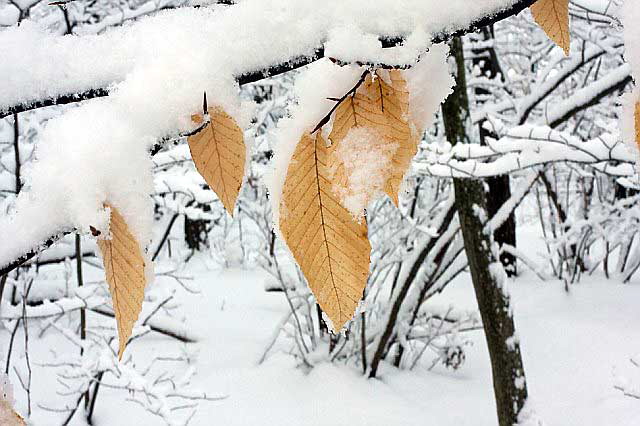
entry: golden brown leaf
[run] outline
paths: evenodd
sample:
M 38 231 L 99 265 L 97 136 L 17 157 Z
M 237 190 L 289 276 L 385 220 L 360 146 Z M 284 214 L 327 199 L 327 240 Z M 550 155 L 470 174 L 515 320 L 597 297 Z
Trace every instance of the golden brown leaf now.
M 26 424 L 25 420 L 16 412 L 8 401 L 0 398 L 0 424 L 4 426 L 25 426 Z
M 131 335 L 133 327 L 141 311 L 146 281 L 145 274 L 145 264 L 139 243 L 130 231 L 124 219 L 114 207 L 107 205 L 111 210 L 110 223 L 110 239 L 97 240 L 102 257 L 106 276 L 113 302 L 119 337 L 119 350 L 118 355 L 120 359 Z
M 388 179 L 386 184 L 385 191 L 394 202 L 398 206 L 398 193 L 405 175 L 418 149 L 418 138 L 414 135 L 408 120 L 409 114 L 409 95 L 407 84 L 400 71 L 392 70 L 388 73 L 392 83 L 388 84 L 381 78 L 376 79 L 381 87 L 383 101 L 382 105 L 383 111 L 390 129 L 391 140 L 399 145 L 392 159 L 393 166 L 388 172 Z
M 314 137 L 306 133 L 297 145 L 288 169 L 282 196 L 281 212 L 279 227 L 286 241 L 307 280 L 320 306 L 332 321 L 335 331 L 341 330 L 346 322 L 352 318 L 363 293 L 369 272 L 370 256 L 370 246 L 367 236 L 367 226 L 356 222 L 350 212 L 343 207 L 332 192 L 330 160 L 325 142 L 319 132 Z
M 188 141 L 192 157 L 197 169 L 210 187 L 219 197 L 227 211 L 232 214 L 243 180 L 246 155 L 243 132 L 233 118 L 218 108 L 213 108 L 209 110 L 211 122 L 205 129 L 190 137 Z M 196 121 L 202 122 L 202 118 L 197 117 Z
M 570 48 L 569 11 L 569 0 L 539 0 L 530 7 L 534 19 L 538 24 L 555 43 L 564 50 L 565 55 L 569 56 Z
M 636 143 L 639 149 L 640 149 L 640 102 L 637 102 L 635 106 L 635 115 L 634 113 L 635 121 L 635 135 Z
M 417 150 L 417 139 L 413 134 L 408 120 L 409 100 L 409 94 L 401 71 L 395 70 L 389 72 L 390 83 L 385 82 L 380 76 L 374 79 L 369 75 L 353 96 L 347 97 L 336 109 L 332 130 L 329 137 L 332 143 L 330 151 L 334 152 L 353 128 L 364 127 L 372 129 L 374 134 L 381 135 L 387 144 L 398 146 L 392 156 L 392 167 L 384 173 L 387 177 L 383 190 L 389 195 L 396 205 L 398 204 L 398 191 L 405 175 Z M 343 166 L 338 165 L 334 178 L 334 184 L 348 187 Z
M 337 144 L 344 139 L 353 127 L 370 127 L 378 129 L 382 129 L 385 135 L 389 134 L 390 130 L 385 115 L 383 114 L 382 95 L 382 89 L 377 78 L 374 82 L 370 73 L 353 95 L 343 100 L 336 110 L 332 130 L 329 137 L 332 144 Z

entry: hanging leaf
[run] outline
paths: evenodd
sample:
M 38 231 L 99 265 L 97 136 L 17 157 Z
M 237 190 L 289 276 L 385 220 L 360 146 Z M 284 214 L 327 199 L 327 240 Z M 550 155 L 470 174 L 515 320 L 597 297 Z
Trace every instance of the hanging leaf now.
M 370 72 L 362 84 L 358 87 L 354 94 L 344 99 L 336 109 L 332 130 L 329 137 L 332 144 L 337 144 L 342 141 L 353 127 L 366 127 L 379 129 L 384 135 L 389 135 L 389 128 L 386 117 L 383 113 L 381 87 L 378 83 L 373 81 Z
M 209 110 L 211 122 L 205 129 L 190 137 L 188 141 L 192 157 L 198 171 L 210 187 L 219 197 L 227 211 L 232 214 L 243 180 L 246 157 L 246 151 L 243 132 L 233 118 L 218 108 L 213 108 Z M 202 117 L 194 117 L 197 123 L 202 123 Z
M 9 401 L 8 401 L 0 396 L 0 424 L 4 426 L 25 426 L 26 424 L 25 420 L 14 410 Z
M 118 331 L 119 341 L 118 357 L 121 358 L 127 343 L 131 335 L 133 327 L 141 311 L 146 281 L 145 274 L 145 263 L 139 244 L 130 231 L 124 219 L 114 207 L 106 205 L 111 210 L 110 223 L 110 239 L 102 239 L 97 241 L 102 257 L 106 276 L 113 302 Z
M 409 94 L 401 72 L 397 70 L 389 71 L 390 83 L 386 82 L 380 77 L 372 78 L 371 73 L 352 95 L 343 100 L 336 110 L 332 130 L 328 138 L 332 141 L 331 153 L 339 151 L 343 141 L 356 128 L 368 128 L 371 134 L 384 141 L 385 146 L 394 147 L 391 153 L 391 166 L 384 171 L 385 181 L 382 188 L 398 206 L 398 191 L 411 162 L 417 151 L 417 138 L 413 137 L 411 126 L 408 120 L 409 100 Z M 348 175 L 343 165 L 339 164 L 335 173 L 334 184 L 349 188 Z M 377 145 L 382 148 L 383 144 L 378 143 Z
M 417 153 L 418 147 L 418 138 L 414 133 L 409 122 L 409 94 L 406 82 L 400 70 L 392 70 L 388 73 L 392 83 L 388 84 L 381 78 L 376 79 L 381 87 L 382 97 L 382 108 L 390 129 L 391 140 L 399 145 L 392 158 L 393 166 L 388 171 L 388 179 L 384 190 L 394 202 L 398 206 L 398 194 L 404 177 L 411 165 L 413 159 Z
M 340 205 L 331 188 L 331 165 L 325 141 L 319 132 L 314 136 L 305 134 L 297 146 L 287 172 L 282 198 L 280 221 L 280 230 L 307 280 L 320 306 L 330 319 L 336 332 L 341 330 L 346 322 L 352 318 L 363 293 L 369 272 L 370 256 L 370 246 L 367 236 L 367 226 L 356 222 L 350 212 Z
M 564 50 L 565 55 L 569 56 L 570 50 L 569 10 L 569 0 L 539 0 L 530 7 L 534 19 L 537 23 L 556 44 Z

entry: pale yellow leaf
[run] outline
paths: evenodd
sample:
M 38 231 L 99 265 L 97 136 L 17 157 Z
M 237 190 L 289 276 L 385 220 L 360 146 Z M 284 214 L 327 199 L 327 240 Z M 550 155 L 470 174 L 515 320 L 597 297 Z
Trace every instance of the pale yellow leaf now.
M 110 239 L 104 239 L 98 240 L 98 245 L 102 255 L 104 268 L 112 299 L 118 331 L 119 343 L 118 357 L 121 358 L 127 343 L 131 335 L 133 327 L 141 311 L 146 281 L 145 274 L 145 263 L 139 243 L 129 229 L 124 219 L 113 206 L 106 205 L 111 210 L 110 223 Z
M 569 0 L 539 0 L 530 7 L 534 19 L 538 24 L 555 43 L 564 50 L 565 55 L 569 56 L 570 48 L 569 9 Z
M 25 420 L 16 412 L 8 401 L 4 399 L 0 398 L 0 425 L 5 426 L 25 426 L 26 424 Z
M 366 223 L 357 223 L 351 214 L 339 202 L 332 191 L 331 167 L 326 144 L 319 131 L 315 136 L 305 134 L 297 146 L 288 168 L 283 192 L 279 227 L 321 308 L 331 320 L 335 331 L 341 330 L 346 322 L 352 318 L 364 291 L 369 271 L 370 257 L 370 248 Z
M 330 151 L 334 153 L 353 128 L 365 127 L 373 130 L 372 134 L 382 135 L 386 144 L 398 146 L 392 157 L 392 167 L 385 171 L 386 181 L 384 185 L 384 191 L 389 195 L 396 205 L 398 205 L 398 191 L 405 175 L 417 150 L 418 139 L 413 135 L 409 121 L 409 95 L 406 84 L 401 71 L 395 70 L 389 72 L 390 83 L 379 77 L 373 78 L 369 75 L 353 96 L 347 97 L 338 107 L 335 113 L 332 130 L 329 136 L 332 145 Z M 334 184 L 348 187 L 343 166 L 338 165 L 334 178 Z
M 246 157 L 246 151 L 243 132 L 233 118 L 218 108 L 211 108 L 209 112 L 212 121 L 205 129 L 190 137 L 188 141 L 192 157 L 197 169 L 210 187 L 219 197 L 227 211 L 232 214 L 243 180 Z M 194 117 L 196 121 L 202 122 L 202 118 Z

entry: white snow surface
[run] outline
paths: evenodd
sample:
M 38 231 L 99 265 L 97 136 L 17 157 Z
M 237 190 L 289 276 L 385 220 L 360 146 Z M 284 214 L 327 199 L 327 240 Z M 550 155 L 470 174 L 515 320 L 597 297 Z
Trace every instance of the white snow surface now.
M 10 404 L 14 404 L 14 396 L 13 387 L 9 379 L 8 375 L 3 372 L 0 372 L 0 400 L 6 401 Z
M 216 402 L 202 402 L 190 425 L 256 426 L 261 425 L 296 426 L 412 426 L 426 424 L 445 426 L 493 426 L 497 424 L 489 358 L 482 331 L 468 332 L 474 344 L 468 347 L 466 363 L 459 371 L 452 371 L 440 365 L 429 371 L 431 360 L 427 358 L 412 371 L 400 371 L 383 363 L 378 380 L 368 380 L 354 367 L 322 361 L 324 352 L 314 357 L 321 361 L 308 373 L 297 367 L 293 357 L 278 351 L 289 349 L 288 343 L 278 343 L 263 364 L 258 364 L 276 328 L 289 309 L 282 293 L 266 293 L 264 289 L 265 273 L 243 270 L 211 271 L 195 262 L 185 272 L 196 277 L 193 285 L 202 289 L 202 294 L 184 294 L 180 300 L 190 310 L 185 329 L 202 338 L 188 349 L 196 352 L 194 387 L 215 396 L 226 395 L 227 399 Z M 626 285 L 597 276 L 574 286 L 568 295 L 561 281 L 540 282 L 527 273 L 510 284 L 530 397 L 520 424 L 540 426 L 536 419 L 541 419 L 549 426 L 636 426 L 640 413 L 638 401 L 615 390 L 613 370 L 628 365 L 629 356 L 640 352 L 640 315 L 636 302 L 640 296 L 640 283 L 636 281 Z M 51 371 L 37 364 L 54 349 L 60 354 L 77 349 L 57 333 L 49 333 L 31 343 L 34 366 L 33 399 L 63 406 L 65 399 L 55 393 L 59 388 Z M 101 388 L 94 419 L 97 424 L 159 425 L 159 420 L 126 399 L 126 392 Z M 429 302 L 437 306 L 455 305 L 459 309 L 477 309 L 469 274 L 462 274 L 446 291 Z M 182 345 L 165 338 L 149 336 L 131 344 L 127 352 L 141 363 L 163 351 L 180 350 Z M 545 247 L 532 227 L 520 232 L 519 236 L 533 242 L 527 251 L 533 256 Z M 37 408 L 31 419 L 34 425 L 47 425 L 62 415 Z M 16 390 L 17 410 L 26 412 L 25 392 Z M 73 425 L 85 424 L 82 416 L 77 416 Z M 90 317 L 91 322 L 101 317 Z
M 640 3 L 633 0 L 625 0 L 622 7 L 620 15 L 624 28 L 625 54 L 625 60 L 630 63 L 634 73 L 636 76 L 640 75 L 640 28 L 638 25 L 640 18 Z

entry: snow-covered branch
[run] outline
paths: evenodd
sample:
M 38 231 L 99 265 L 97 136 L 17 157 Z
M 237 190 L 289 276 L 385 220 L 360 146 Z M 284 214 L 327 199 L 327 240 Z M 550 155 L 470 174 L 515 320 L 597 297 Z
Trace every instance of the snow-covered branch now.
M 463 0 L 455 0 L 463 4 L 444 9 L 436 7 L 438 2 L 408 0 L 401 7 L 389 0 L 371 3 L 358 3 L 356 7 L 346 7 L 338 2 L 327 2 L 319 11 L 317 3 L 308 0 L 297 2 L 295 8 L 280 0 L 258 1 L 249 0 L 222 10 L 196 9 L 174 9 L 143 20 L 130 27 L 114 29 L 104 34 L 79 37 L 52 36 L 31 24 L 5 30 L 0 37 L 0 56 L 4 57 L 0 71 L 0 79 L 11 82 L 0 91 L 0 118 L 35 108 L 68 103 L 105 96 L 132 71 L 148 60 L 148 52 L 159 53 L 175 60 L 184 67 L 206 67 L 206 63 L 197 64 L 191 56 L 187 65 L 181 56 L 196 46 L 203 56 L 222 59 L 240 85 L 288 72 L 327 56 L 340 60 L 325 46 L 333 41 L 337 29 L 345 23 L 359 22 L 368 34 L 376 35 L 380 40 L 377 49 L 375 43 L 367 45 L 376 55 L 362 57 L 360 61 L 380 64 L 387 60 L 411 63 L 419 51 L 428 47 L 429 43 L 438 43 L 517 14 L 532 4 L 535 0 L 490 0 L 471 7 Z M 380 48 L 392 48 L 400 52 L 382 53 Z M 243 22 L 243 32 L 237 32 L 237 22 Z M 264 16 L 275 15 L 277 19 L 265 21 Z M 203 40 L 216 40 L 215 44 L 202 44 Z M 299 29 L 282 33 L 283 27 Z M 239 48 L 247 52 L 228 53 Z M 183 34 L 166 34 L 175 30 Z M 31 55 L 21 55 L 26 49 Z M 165 42 L 172 39 L 171 47 Z
M 577 137 L 556 131 L 547 127 L 525 125 L 506 130 L 499 122 L 493 121 L 487 126 L 492 126 L 493 132 L 502 136 L 497 140 L 490 141 L 484 146 L 471 144 L 452 146 L 448 144 L 430 144 L 425 146 L 425 152 L 417 158 L 416 170 L 420 173 L 435 177 L 483 178 L 507 174 L 520 170 L 560 162 L 565 162 L 589 165 L 601 172 L 614 176 L 634 176 L 635 155 L 628 146 L 623 143 L 617 135 L 605 134 L 587 142 L 580 141 Z

